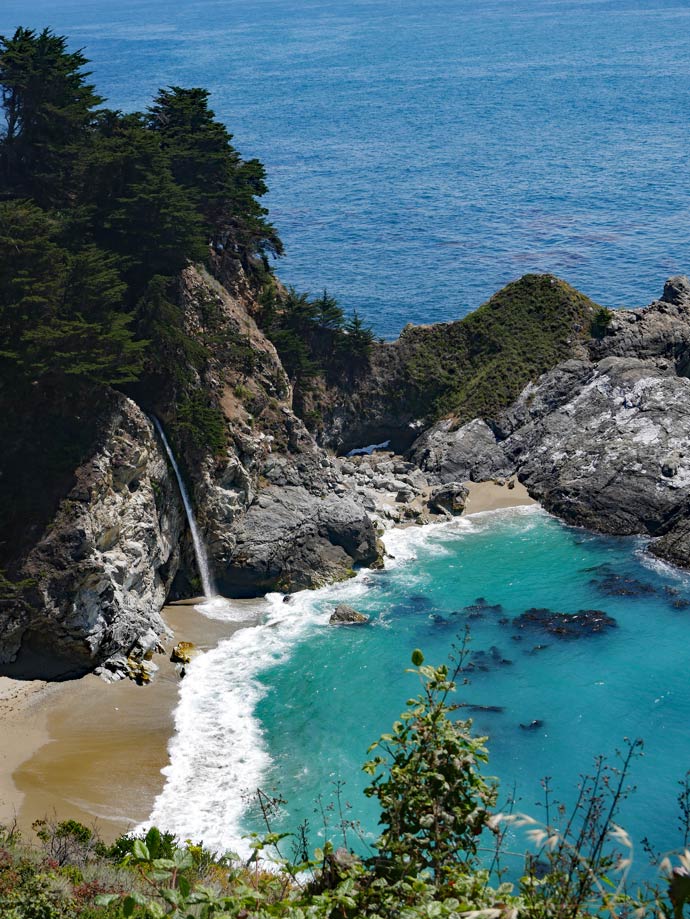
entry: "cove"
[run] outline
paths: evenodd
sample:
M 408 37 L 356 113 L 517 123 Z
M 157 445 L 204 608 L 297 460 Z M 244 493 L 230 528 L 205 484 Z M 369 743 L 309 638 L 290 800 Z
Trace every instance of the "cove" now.
M 678 831 L 677 784 L 687 769 L 686 734 L 690 705 L 686 679 L 690 578 L 647 557 L 642 539 L 608 539 L 566 526 L 537 508 L 484 513 L 438 525 L 390 532 L 385 540 L 392 558 L 383 572 L 363 572 L 347 584 L 295 595 L 289 602 L 271 594 L 261 623 L 242 630 L 193 663 L 182 687 L 166 785 L 150 818 L 178 833 L 220 848 L 243 849 L 242 835 L 262 827 L 245 794 L 257 786 L 286 800 L 275 820 L 276 830 L 289 831 L 308 819 L 313 846 L 319 843 L 322 826 L 318 796 L 327 808 L 334 782 L 342 781 L 348 819 L 360 821 L 365 840 L 375 839 L 377 815 L 373 804 L 360 793 L 367 781 L 361 770 L 369 743 L 389 727 L 419 686 L 406 671 L 413 647 L 423 648 L 428 662 L 444 662 L 467 623 L 472 634 L 470 683 L 457 693 L 461 716 L 472 715 L 476 732 L 487 735 L 491 761 L 485 773 L 499 777 L 503 799 L 514 793 L 517 809 L 543 820 L 542 778 L 550 775 L 557 798 L 571 805 L 579 777 L 600 753 L 614 760 L 626 737 L 645 740 L 645 756 L 635 761 L 630 781 L 640 788 L 624 805 L 621 821 L 635 840 L 639 867 L 646 862 L 639 843 L 645 837 L 664 851 L 682 843 Z M 567 613 L 597 609 L 616 623 L 580 637 L 564 637 L 514 620 L 531 608 Z M 329 616 L 337 602 L 348 602 L 372 616 L 370 625 L 350 628 L 328 626 Z

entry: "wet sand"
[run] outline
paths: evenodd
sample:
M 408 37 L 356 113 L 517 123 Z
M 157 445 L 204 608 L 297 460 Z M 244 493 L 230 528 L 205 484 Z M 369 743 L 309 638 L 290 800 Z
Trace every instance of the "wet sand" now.
M 150 686 L 139 686 L 128 680 L 109 685 L 92 675 L 68 682 L 48 684 L 38 681 L 1 680 L 0 685 L 0 729 L 2 740 L 0 758 L 0 824 L 17 819 L 21 828 L 28 829 L 33 821 L 44 816 L 70 817 L 91 825 L 95 823 L 103 839 L 110 840 L 148 817 L 165 780 L 160 771 L 168 762 L 167 745 L 173 731 L 173 714 L 177 702 L 180 679 L 177 667 L 169 661 L 169 651 L 177 640 L 191 641 L 200 651 L 215 647 L 219 640 L 230 635 L 243 624 L 209 619 L 189 605 L 174 605 L 164 609 L 165 619 L 176 637 L 166 643 L 166 655 L 155 655 L 154 662 L 161 668 Z
M 530 497 L 524 485 L 513 479 L 513 487 L 509 488 L 507 483 L 501 486 L 492 481 L 487 481 L 479 483 L 471 482 L 462 483 L 470 490 L 466 503 L 464 515 L 512 507 L 536 505 L 536 501 Z

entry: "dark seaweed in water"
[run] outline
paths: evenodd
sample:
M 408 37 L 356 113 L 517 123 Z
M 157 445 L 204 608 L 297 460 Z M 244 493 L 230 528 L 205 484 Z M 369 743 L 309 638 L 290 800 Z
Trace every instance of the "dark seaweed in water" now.
M 555 611 L 545 608 L 531 608 L 513 620 L 513 625 L 521 630 L 539 630 L 563 639 L 580 638 L 600 633 L 617 626 L 616 620 L 601 610 L 580 610 L 576 613 L 570 614 Z
M 583 569 L 587 572 L 592 572 L 598 575 L 590 580 L 590 584 L 602 594 L 608 596 L 618 596 L 636 598 L 661 595 L 667 598 L 670 606 L 676 609 L 685 609 L 690 607 L 690 600 L 682 594 L 679 589 L 666 585 L 660 589 L 653 584 L 630 575 L 622 574 L 613 570 L 609 564 L 605 563 L 591 568 Z
M 650 596 L 658 594 L 657 588 L 652 584 L 629 575 L 619 573 L 613 570 L 610 565 L 605 564 L 584 570 L 597 572 L 598 576 L 591 579 L 590 584 L 602 594 L 608 596 L 618 596 L 635 597 Z
M 503 607 L 499 604 L 489 604 L 484 597 L 477 597 L 472 605 L 464 607 L 463 612 L 468 619 L 480 619 L 493 614 L 500 615 L 503 611 Z
M 505 658 L 498 647 L 492 646 L 488 652 L 484 650 L 479 650 L 472 653 L 469 661 L 464 669 L 468 671 L 475 671 L 488 672 L 492 667 L 513 665 L 510 659 Z
M 669 602 L 672 607 L 676 609 L 687 609 L 690 605 L 690 600 L 683 596 L 680 591 L 676 588 L 666 585 L 663 589 L 664 594 L 669 598 Z

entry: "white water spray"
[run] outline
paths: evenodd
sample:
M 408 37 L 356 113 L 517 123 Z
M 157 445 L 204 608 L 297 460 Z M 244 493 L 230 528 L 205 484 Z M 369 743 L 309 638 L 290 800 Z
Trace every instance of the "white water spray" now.
M 150 417 L 160 437 L 175 473 L 179 487 L 191 533 L 198 570 L 201 580 L 204 596 L 208 599 L 216 598 L 217 594 L 212 580 L 206 548 L 200 535 L 195 518 L 190 498 L 173 452 L 160 423 L 154 415 Z

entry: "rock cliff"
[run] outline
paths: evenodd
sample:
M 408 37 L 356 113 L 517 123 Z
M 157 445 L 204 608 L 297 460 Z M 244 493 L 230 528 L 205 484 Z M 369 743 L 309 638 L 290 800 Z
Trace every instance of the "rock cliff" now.
M 551 276 L 530 276 L 508 287 L 469 319 L 442 327 L 408 328 L 398 342 L 377 346 L 368 372 L 359 378 L 350 394 L 316 388 L 313 403 L 322 409 L 319 440 L 340 448 L 393 438 L 395 448 L 412 444 L 406 460 L 389 452 L 343 459 L 325 450 L 293 410 L 291 387 L 274 347 L 256 324 L 257 290 L 238 265 L 224 264 L 210 272 L 190 265 L 179 277 L 175 296 L 186 339 L 199 344 L 126 394 L 107 389 L 81 408 L 85 433 L 75 468 L 45 464 L 45 501 L 30 513 L 20 501 L 14 516 L 28 519 L 25 533 L 14 541 L 6 535 L 20 532 L 14 518 L 2 522 L 8 582 L 0 575 L 0 661 L 45 671 L 48 659 L 55 674 L 96 668 L 120 675 L 146 661 L 165 629 L 159 612 L 167 596 L 198 592 L 195 565 L 177 486 L 148 416 L 154 412 L 165 426 L 188 485 L 220 593 L 233 598 L 316 586 L 350 576 L 355 566 L 381 563 L 380 527 L 462 513 L 466 492 L 461 482 L 517 474 L 535 498 L 568 522 L 615 534 L 645 533 L 653 537 L 652 551 L 676 564 L 690 566 L 690 281 L 671 278 L 661 299 L 644 309 L 600 315 L 592 302 Z M 21 441 L 40 443 L 40 430 L 23 424 Z M 13 451 L 13 476 L 21 475 L 22 450 Z
M 134 399 L 108 389 L 96 408 L 84 401 L 83 422 L 89 429 L 76 470 L 57 477 L 49 468 L 43 483 L 27 475 L 27 485 L 54 493 L 52 504 L 32 514 L 32 534 L 3 566 L 12 580 L 0 584 L 0 665 L 17 660 L 19 670 L 55 674 L 95 669 L 122 674 L 149 655 L 165 628 L 159 612 L 174 583 L 176 593 L 199 593 L 195 564 L 177 486 L 147 414 L 155 412 L 166 428 L 187 482 L 219 590 L 227 596 L 255 596 L 272 589 L 295 590 L 350 576 L 354 565 L 375 563 L 381 555 L 375 524 L 361 503 L 346 496 L 340 466 L 318 446 L 292 408 L 291 387 L 274 348 L 252 320 L 255 292 L 239 267 L 226 270 L 223 286 L 204 269 L 189 267 L 180 275 L 176 297 L 188 339 L 199 343 L 199 350 L 182 354 L 174 371 L 132 388 Z M 22 433 L 24 455 L 35 449 L 40 426 L 30 425 Z
M 156 646 L 165 628 L 159 614 L 178 564 L 182 521 L 180 500 L 149 420 L 137 405 L 122 394 L 111 392 L 97 420 L 99 434 L 91 456 L 76 469 L 74 485 L 60 503 L 57 512 L 22 564 L 21 575 L 30 582 L 22 597 L 0 604 L 0 662 L 11 662 L 22 649 L 24 671 L 57 676 L 62 673 L 87 670 L 108 662 L 105 668 L 125 670 L 127 656 L 140 661 Z
M 526 387 L 513 405 L 489 424 L 479 419 L 460 426 L 450 421 L 440 422 L 422 435 L 413 446 L 410 457 L 440 482 L 458 478 L 487 478 L 516 472 L 533 497 L 565 521 L 609 534 L 646 534 L 656 538 L 650 550 L 676 564 L 690 567 L 690 413 L 690 282 L 683 277 L 670 279 L 661 298 L 643 309 L 612 313 L 603 337 L 590 341 L 585 359 L 565 361 Z

